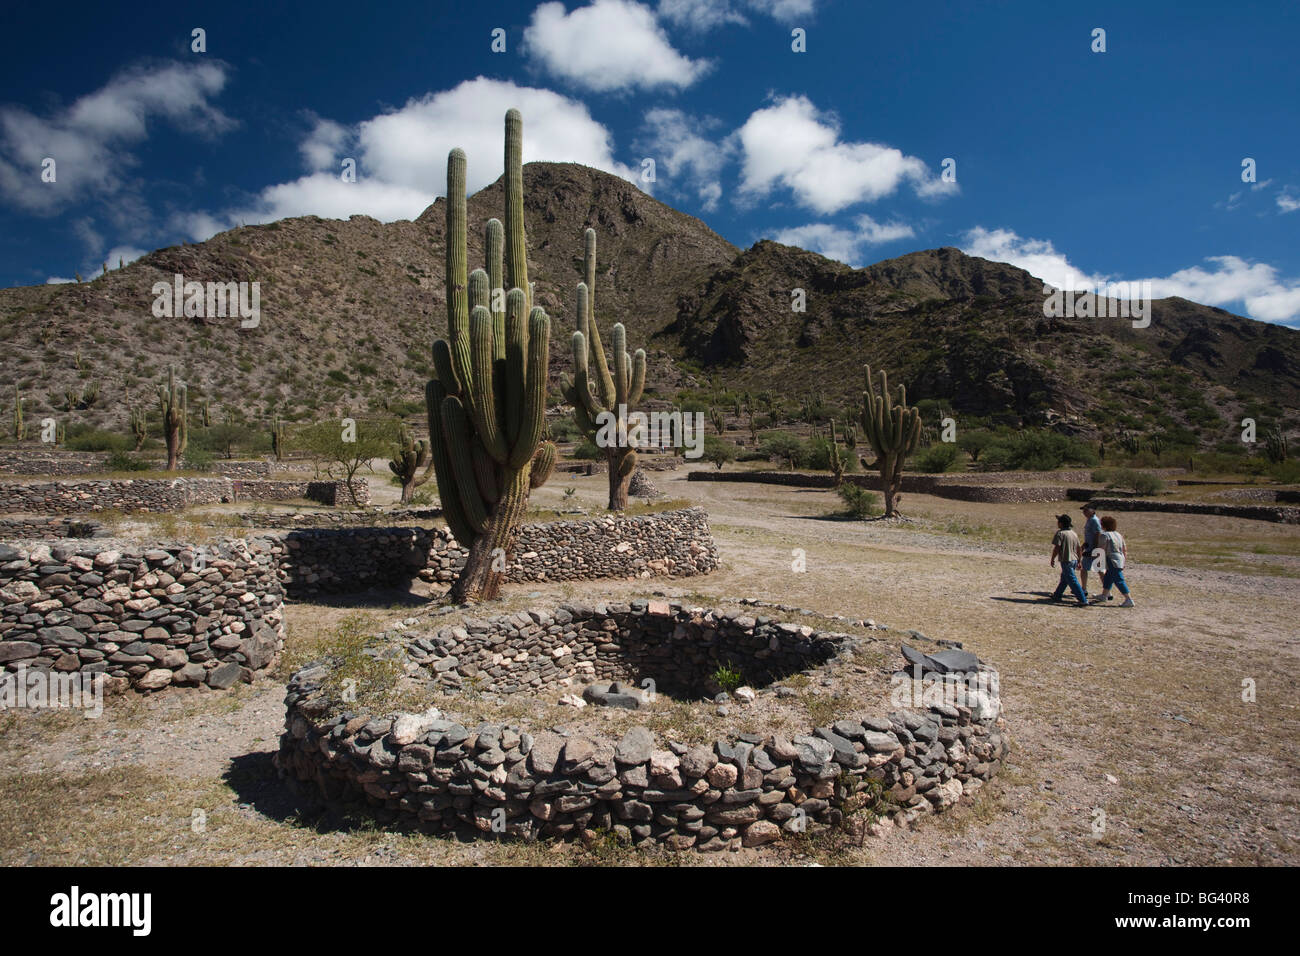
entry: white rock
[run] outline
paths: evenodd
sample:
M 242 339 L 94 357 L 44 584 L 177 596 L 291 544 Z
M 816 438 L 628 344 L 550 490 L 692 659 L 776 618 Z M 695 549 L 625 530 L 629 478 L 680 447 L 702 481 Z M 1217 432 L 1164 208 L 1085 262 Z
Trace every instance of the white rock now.
M 737 699 L 744 702 L 751 702 L 755 699 L 756 695 L 755 691 L 751 688 L 747 686 L 740 686 L 733 692 L 733 696 Z

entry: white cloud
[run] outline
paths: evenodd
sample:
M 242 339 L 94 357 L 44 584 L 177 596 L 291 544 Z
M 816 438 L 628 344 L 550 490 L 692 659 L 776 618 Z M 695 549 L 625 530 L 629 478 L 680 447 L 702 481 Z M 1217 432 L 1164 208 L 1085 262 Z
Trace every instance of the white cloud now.
M 1289 187 L 1276 196 L 1276 202 L 1281 214 L 1284 214 L 1300 210 L 1300 198 L 1290 195 Z
M 458 145 L 467 153 L 467 189 L 471 193 L 495 181 L 503 172 L 502 142 L 505 111 L 516 106 L 524 116 L 524 161 L 578 162 L 636 181 L 636 171 L 614 160 L 611 135 L 581 103 L 551 91 L 480 77 L 448 90 L 412 99 L 399 109 L 348 127 L 318 119 L 300 146 L 308 172 L 298 179 L 264 187 L 252 201 L 215 215 L 203 212 L 173 216 L 172 225 L 197 242 L 234 226 L 308 215 L 344 219 L 358 213 L 386 221 L 414 218 L 445 191 L 447 153 Z M 337 150 L 343 142 L 356 149 L 357 182 L 342 181 Z
M 1049 240 L 1023 239 L 1011 230 L 987 230 L 977 227 L 967 232 L 964 250 L 969 254 L 1012 264 L 1058 288 L 1093 289 L 1116 281 L 1150 282 L 1152 295 L 1157 298 L 1177 296 L 1210 306 L 1223 307 L 1240 303 L 1246 315 L 1263 321 L 1288 323 L 1300 318 L 1300 280 L 1280 278 L 1275 267 L 1261 263 L 1250 263 L 1238 256 L 1212 256 L 1205 259 L 1209 266 L 1194 266 L 1179 270 L 1166 277 L 1131 278 L 1086 273 L 1070 264 L 1065 255 L 1057 251 Z
M 642 132 L 635 147 L 655 160 L 657 180 L 661 170 L 671 186 L 680 191 L 694 190 L 705 211 L 715 210 L 723 192 L 720 179 L 721 172 L 734 151 L 728 140 L 715 141 L 699 134 L 698 130 L 716 128 L 719 124 L 716 120 L 692 118 L 679 109 L 655 108 L 646 114 Z
M 313 116 L 313 128 L 307 137 L 299 146 L 306 168 L 312 171 L 341 170 L 343 152 L 349 140 L 348 132 L 345 127 L 334 121 Z
M 778 242 L 815 251 L 827 257 L 856 267 L 861 265 L 863 252 L 868 247 L 915 236 L 911 226 L 901 222 L 879 223 L 866 214 L 855 218 L 853 230 L 826 223 L 815 223 L 778 231 L 773 237 Z
M 535 9 L 531 23 L 524 31 L 524 48 L 529 57 L 555 76 L 584 89 L 596 92 L 610 92 L 640 88 L 686 88 L 710 70 L 710 63 L 690 59 L 676 50 L 648 7 L 630 0 L 594 0 L 590 5 L 566 12 L 563 2 L 543 3 Z
M 104 86 L 45 118 L 18 107 L 0 107 L 0 193 L 19 207 L 40 214 L 49 214 L 71 203 L 95 195 L 105 197 L 126 187 L 138 160 L 130 148 L 147 138 L 151 121 L 158 118 L 194 134 L 209 137 L 232 128 L 236 123 L 209 102 L 222 91 L 226 81 L 225 67 L 216 61 L 189 64 L 173 63 L 132 68 L 116 76 Z M 55 160 L 56 182 L 41 181 L 42 162 L 47 157 Z
M 1023 239 L 1013 231 L 1005 229 L 988 230 L 978 226 L 966 233 L 966 245 L 961 248 L 967 254 L 1014 265 L 1057 288 L 1091 289 L 1106 282 L 1107 276 L 1086 273 L 1071 264 L 1063 253 L 1058 252 L 1050 240 Z
M 703 32 L 727 24 L 748 24 L 746 11 L 766 15 L 783 22 L 791 22 L 797 18 L 811 16 L 815 10 L 816 0 L 659 0 L 657 9 L 660 17 L 671 22 L 676 26 L 699 32 Z
M 789 96 L 753 113 L 737 133 L 743 157 L 741 192 L 754 197 L 764 197 L 781 185 L 791 190 L 800 204 L 826 215 L 856 203 L 876 201 L 908 183 L 921 197 L 930 198 L 956 193 L 956 183 L 945 183 L 931 173 L 925 163 L 894 148 L 878 144 L 841 142 L 838 121 L 832 116 L 820 113 L 806 96 Z

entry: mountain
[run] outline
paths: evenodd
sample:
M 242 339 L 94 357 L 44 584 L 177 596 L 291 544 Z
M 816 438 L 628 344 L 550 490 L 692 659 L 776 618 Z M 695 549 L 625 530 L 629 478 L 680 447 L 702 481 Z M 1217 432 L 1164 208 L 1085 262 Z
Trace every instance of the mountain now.
M 1019 424 L 1048 423 L 1087 434 L 1119 428 L 1199 428 L 1205 442 L 1226 435 L 1245 409 L 1270 418 L 1292 415 L 1300 406 L 1300 333 L 1176 298 L 1156 301 L 1150 328 L 1134 330 L 1127 319 L 1044 318 L 1042 281 L 1012 266 L 971 257 L 951 248 L 921 251 L 857 270 L 808 251 L 764 240 L 741 252 L 701 223 L 618 178 L 577 164 L 526 164 L 525 214 L 536 299 L 552 316 L 552 374 L 568 368 L 585 227 L 598 231 L 597 315 L 604 326 L 622 320 L 632 345 L 649 352 L 648 390 L 655 400 L 671 401 L 682 387 L 766 390 L 795 401 L 814 391 L 842 406 L 858 402 L 864 362 L 890 369 L 892 380 L 907 382 L 911 400 L 931 399 L 959 413 Z M 69 421 L 65 392 L 99 385 L 99 400 L 69 418 L 124 430 L 128 403 L 154 405 L 153 389 L 173 363 L 190 387 L 191 405 L 207 398 L 217 418 L 261 421 L 277 413 L 293 421 L 392 410 L 418 415 L 432 338 L 445 334 L 443 272 L 444 200 L 437 200 L 415 220 L 384 224 L 363 215 L 344 221 L 305 217 L 234 229 L 197 244 L 164 248 L 85 283 L 0 289 L 0 402 L 8 415 L 15 384 L 23 391 L 29 423 L 46 414 Z M 155 318 L 153 286 L 180 273 L 189 282 L 259 281 L 261 323 L 243 330 L 237 318 Z M 482 263 L 482 224 L 502 211 L 501 181 L 470 197 L 470 268 Z M 806 311 L 792 309 L 794 289 L 803 289 Z

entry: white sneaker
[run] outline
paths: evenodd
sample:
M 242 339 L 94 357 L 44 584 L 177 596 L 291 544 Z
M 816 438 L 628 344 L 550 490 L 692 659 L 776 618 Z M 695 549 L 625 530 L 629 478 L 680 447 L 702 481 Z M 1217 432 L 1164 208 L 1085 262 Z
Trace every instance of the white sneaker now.
M 1134 603 L 1131 598 L 1132 597 L 1127 597 L 1120 607 L 1135 607 Z

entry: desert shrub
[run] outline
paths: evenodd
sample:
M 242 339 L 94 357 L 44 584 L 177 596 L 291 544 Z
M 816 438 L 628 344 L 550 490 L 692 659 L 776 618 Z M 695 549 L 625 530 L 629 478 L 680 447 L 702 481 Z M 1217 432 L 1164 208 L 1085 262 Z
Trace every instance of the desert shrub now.
M 105 463 L 106 469 L 110 471 L 146 471 L 150 469 L 150 464 L 125 451 L 115 451 L 110 453 Z
M 793 469 L 799 467 L 807 461 L 809 449 L 805 442 L 789 432 L 775 431 L 763 435 L 759 443 L 759 452 L 766 458 L 778 458 Z
M 882 513 L 879 495 L 854 483 L 846 483 L 836 490 L 846 506 L 845 510 L 850 516 L 861 519 L 878 515 Z
M 598 460 L 604 458 L 604 451 L 597 446 L 590 440 L 584 440 L 577 445 L 571 454 L 571 458 L 585 460 Z
M 551 421 L 548 426 L 551 440 L 559 442 L 575 441 L 582 437 L 582 433 L 576 423 L 570 416 Z
M 910 468 L 917 472 L 933 474 L 965 470 L 964 454 L 956 444 L 951 443 L 937 442 L 914 456 L 910 463 Z
M 1146 495 L 1158 493 L 1165 489 L 1165 482 L 1156 475 L 1130 468 L 1103 468 L 1092 471 L 1092 477 L 1094 481 L 1104 482 L 1108 488 L 1127 488 Z
M 131 437 L 103 430 L 74 426 L 69 427 L 64 447 L 69 450 L 99 452 L 130 451 L 134 446 L 134 441 Z
M 1044 430 L 1032 430 L 1003 438 L 986 449 L 984 455 L 985 466 L 989 470 L 1007 470 L 1050 471 L 1066 465 L 1096 466 L 1098 462 L 1096 451 L 1080 440 L 1055 432 Z
M 212 470 L 214 455 L 206 449 L 190 447 L 185 453 L 184 460 L 186 468 L 194 471 L 207 472 Z

